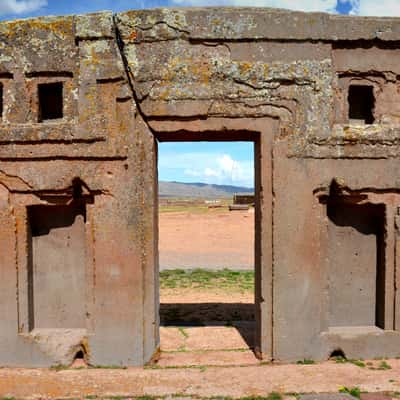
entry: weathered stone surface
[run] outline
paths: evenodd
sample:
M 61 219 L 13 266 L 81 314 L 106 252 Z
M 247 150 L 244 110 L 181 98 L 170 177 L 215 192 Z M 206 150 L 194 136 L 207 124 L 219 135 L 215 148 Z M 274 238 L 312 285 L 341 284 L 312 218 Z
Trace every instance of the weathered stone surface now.
M 362 393 L 360 397 L 361 400 L 387 400 L 391 399 L 391 396 L 388 395 L 383 393 Z
M 70 363 L 80 351 L 91 365 L 142 365 L 151 360 L 159 347 L 157 216 L 157 140 L 246 140 L 255 142 L 256 210 L 256 309 L 255 352 L 260 358 L 276 360 L 326 359 L 336 351 L 352 358 L 400 355 L 400 307 L 399 284 L 400 128 L 400 24 L 397 18 L 362 18 L 250 8 L 132 10 L 114 15 L 108 12 L 78 16 L 41 18 L 0 23 L 0 88 L 1 95 L 0 160 L 0 366 L 45 366 Z M 363 96 L 352 98 L 349 93 L 363 91 L 373 98 L 369 103 Z
M 391 41 L 400 39 L 400 30 L 397 18 L 357 18 L 319 13 L 289 12 L 287 10 L 267 8 L 223 8 L 211 7 L 204 9 L 161 9 L 133 11 L 129 11 L 117 14 L 121 35 L 124 41 L 133 42 L 168 40 L 182 38 L 197 40 L 262 40 L 324 40 L 328 41 L 349 40 L 372 40 L 377 39 Z
M 82 40 L 91 39 L 97 39 L 102 38 L 115 39 L 115 31 L 113 21 L 113 14 L 110 12 L 102 12 L 100 13 L 89 14 L 83 15 L 78 15 L 76 18 L 76 32 L 75 34 L 77 38 Z

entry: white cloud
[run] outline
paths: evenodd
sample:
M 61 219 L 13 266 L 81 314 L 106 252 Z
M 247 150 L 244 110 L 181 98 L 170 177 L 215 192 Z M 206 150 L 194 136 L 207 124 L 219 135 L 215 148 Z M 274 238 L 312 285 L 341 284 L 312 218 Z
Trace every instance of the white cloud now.
M 204 170 L 204 175 L 207 177 L 215 177 L 219 178 L 221 175 L 220 171 L 218 171 L 208 167 L 207 166 Z M 199 174 L 200 176 L 202 175 L 200 174 Z
M 166 150 L 162 149 L 159 153 L 158 166 L 159 174 L 161 180 L 175 180 L 189 182 L 202 182 L 212 184 L 222 184 L 251 187 L 254 187 L 254 164 L 252 158 L 241 160 L 237 160 L 227 153 L 222 151 L 206 152 L 181 152 L 174 150 Z
M 183 174 L 186 176 L 197 177 L 201 176 L 201 173 L 198 171 L 196 171 L 192 169 L 188 168 L 183 171 Z
M 338 0 L 171 0 L 171 5 L 186 6 L 242 6 L 265 7 L 284 8 L 293 10 L 306 11 L 335 12 L 335 8 Z
M 253 187 L 254 183 L 254 166 L 252 161 L 242 161 L 234 160 L 229 154 L 221 154 L 212 159 L 209 155 L 205 158 L 200 153 L 195 159 L 191 159 L 192 165 L 197 165 L 197 168 L 186 168 L 184 171 L 184 175 L 194 178 L 198 181 L 213 184 L 223 184 Z
M 221 169 L 224 173 L 233 173 L 233 172 L 235 168 L 235 162 L 230 155 L 224 154 L 222 157 L 218 158 L 218 163 Z
M 209 163 L 210 159 L 214 157 L 215 153 L 210 153 L 198 151 L 187 151 L 189 152 L 170 150 L 166 150 L 160 146 L 158 165 L 160 170 L 165 170 L 170 169 L 172 165 L 174 169 L 179 170 L 185 170 L 190 173 L 186 174 L 189 175 L 197 173 L 198 168 L 195 169 L 193 166 L 205 166 Z
M 15 14 L 21 14 L 33 12 L 47 5 L 47 0 L 27 0 L 23 1 L 13 0 L 0 0 L 0 16 Z
M 400 16 L 400 1 L 398 0 L 348 0 L 347 3 L 351 4 L 352 8 L 351 14 L 359 15 L 364 16 Z

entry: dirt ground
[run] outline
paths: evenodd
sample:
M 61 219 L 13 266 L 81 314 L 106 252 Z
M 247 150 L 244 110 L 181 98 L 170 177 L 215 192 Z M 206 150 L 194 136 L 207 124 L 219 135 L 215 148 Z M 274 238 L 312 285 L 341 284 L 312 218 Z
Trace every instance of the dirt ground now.
M 270 363 L 257 359 L 253 353 L 254 333 L 253 290 L 227 290 L 220 287 L 209 288 L 163 288 L 160 293 L 161 303 L 160 353 L 157 361 L 145 368 L 89 368 L 80 361 L 71 368 L 63 369 L 38 369 L 0 368 L 0 399 L 77 399 L 94 400 L 98 398 L 119 400 L 145 396 L 145 400 L 192 400 L 224 398 L 244 398 L 250 400 L 260 395 L 267 400 L 311 400 L 306 397 L 301 397 L 298 393 L 313 393 L 313 400 L 327 400 L 326 396 L 318 397 L 320 393 L 338 394 L 339 390 L 359 390 L 372 393 L 385 393 L 386 397 L 381 396 L 368 398 L 361 396 L 361 400 L 389 400 L 400 395 L 400 359 L 360 361 L 337 362 L 333 361 L 306 365 Z M 329 396 L 330 400 L 340 399 Z
M 400 360 L 386 360 L 392 369 L 376 370 L 359 367 L 350 363 L 338 364 L 332 361 L 314 365 L 276 365 L 243 363 L 243 365 L 229 366 L 229 364 L 214 366 L 204 358 L 200 360 L 197 352 L 187 353 L 166 353 L 165 358 L 170 357 L 169 366 L 161 366 L 149 368 L 107 369 L 52 370 L 46 369 L 0 369 L 0 398 L 29 399 L 93 399 L 97 397 L 108 398 L 131 398 L 135 396 L 152 396 L 160 398 L 164 397 L 176 399 L 195 399 L 222 396 L 230 396 L 235 398 L 257 396 L 266 396 L 272 392 L 282 393 L 286 399 L 297 400 L 297 393 L 337 393 L 341 387 L 358 388 L 363 391 L 372 392 L 390 392 L 393 397 L 400 391 Z M 225 351 L 202 352 L 211 359 L 221 361 L 224 356 L 233 358 L 231 354 L 240 354 L 240 360 L 244 361 L 244 353 L 239 351 L 235 352 Z M 181 354 L 190 354 L 193 364 L 198 359 L 202 365 L 172 366 Z M 380 361 L 372 361 L 378 365 Z
M 211 279 L 192 285 L 179 281 L 179 274 L 173 274 L 171 280 L 160 286 L 160 356 L 149 366 L 142 368 L 93 368 L 86 366 L 82 360 L 78 361 L 71 368 L 51 369 L 38 369 L 0 368 L 0 400 L 31 399 L 78 399 L 93 400 L 98 398 L 119 400 L 143 396 L 142 400 L 192 400 L 224 398 L 245 398 L 249 400 L 261 395 L 266 400 L 310 400 L 307 396 L 303 398 L 299 393 L 313 393 L 312 400 L 328 400 L 321 393 L 338 394 L 339 390 L 385 393 L 367 398 L 363 393 L 360 400 L 389 400 L 400 396 L 400 359 L 334 362 L 334 360 L 313 364 L 312 360 L 308 360 L 309 365 L 271 363 L 257 359 L 253 352 L 255 327 L 254 316 L 254 289 L 251 284 L 239 286 L 222 285 L 223 279 Z M 206 267 L 211 269 L 229 266 L 233 269 L 253 267 L 253 235 L 254 214 L 239 212 L 209 212 L 201 214 L 189 213 L 166 213 L 160 215 L 161 244 L 160 249 L 164 266 L 191 268 Z M 249 275 L 246 271 L 229 274 L 221 270 L 206 273 L 229 276 L 232 283 L 239 275 Z M 331 395 L 330 400 L 338 398 Z
M 167 212 L 159 214 L 159 239 L 160 269 L 182 268 L 184 269 L 197 268 L 218 269 L 222 268 L 239 269 L 254 269 L 254 208 L 247 211 L 234 211 L 230 212 L 225 210 L 211 209 L 205 212 Z

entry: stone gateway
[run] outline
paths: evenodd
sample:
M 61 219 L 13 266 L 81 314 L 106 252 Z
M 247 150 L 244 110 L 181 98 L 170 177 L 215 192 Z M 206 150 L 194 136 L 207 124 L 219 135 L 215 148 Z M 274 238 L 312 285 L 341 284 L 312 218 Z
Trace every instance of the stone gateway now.
M 254 8 L 160 9 L 21 20 L 0 23 L 0 366 L 36 367 L 69 364 L 79 355 L 92 365 L 144 365 L 157 353 L 159 345 L 157 159 L 157 141 L 220 140 L 246 140 L 255 142 L 256 214 L 256 354 L 266 360 L 294 361 L 302 359 L 326 360 L 333 354 L 345 354 L 348 358 L 399 357 L 400 353 L 400 18 L 366 18 Z

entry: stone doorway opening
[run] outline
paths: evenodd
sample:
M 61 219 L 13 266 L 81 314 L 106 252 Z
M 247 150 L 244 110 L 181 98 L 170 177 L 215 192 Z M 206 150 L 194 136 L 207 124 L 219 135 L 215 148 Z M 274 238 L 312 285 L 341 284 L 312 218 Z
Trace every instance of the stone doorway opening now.
M 239 137 L 228 141 L 220 136 L 214 138 L 211 134 L 199 137 L 185 135 L 180 138 L 158 137 L 158 191 L 159 195 L 158 232 L 160 344 L 161 352 L 159 363 L 164 366 L 186 365 L 256 364 L 260 338 L 259 303 L 258 297 L 259 293 L 260 256 L 258 243 L 260 218 L 260 177 L 257 169 L 259 162 L 258 137 Z M 236 148 L 241 146 L 250 157 L 252 180 L 247 194 L 254 199 L 251 203 L 247 197 L 238 208 L 234 202 L 235 189 L 211 185 L 219 181 L 221 185 L 227 183 L 215 164 L 216 153 L 220 153 L 220 164 L 225 164 L 225 173 L 231 173 L 230 186 L 245 187 L 235 183 L 244 166 L 228 153 L 231 144 Z M 191 158 L 192 169 L 185 172 L 189 176 L 185 183 L 176 183 L 178 179 L 168 178 L 165 170 L 171 162 L 175 167 Z M 202 153 L 201 147 L 209 149 L 209 160 L 202 164 L 207 157 L 207 153 Z M 196 151 L 191 154 L 185 153 L 191 143 Z M 172 148 L 176 149 L 174 157 L 171 153 Z M 235 198 L 235 203 L 240 203 L 240 199 Z M 195 154 L 201 154 L 200 161 Z M 234 171 L 228 171 L 230 165 Z

